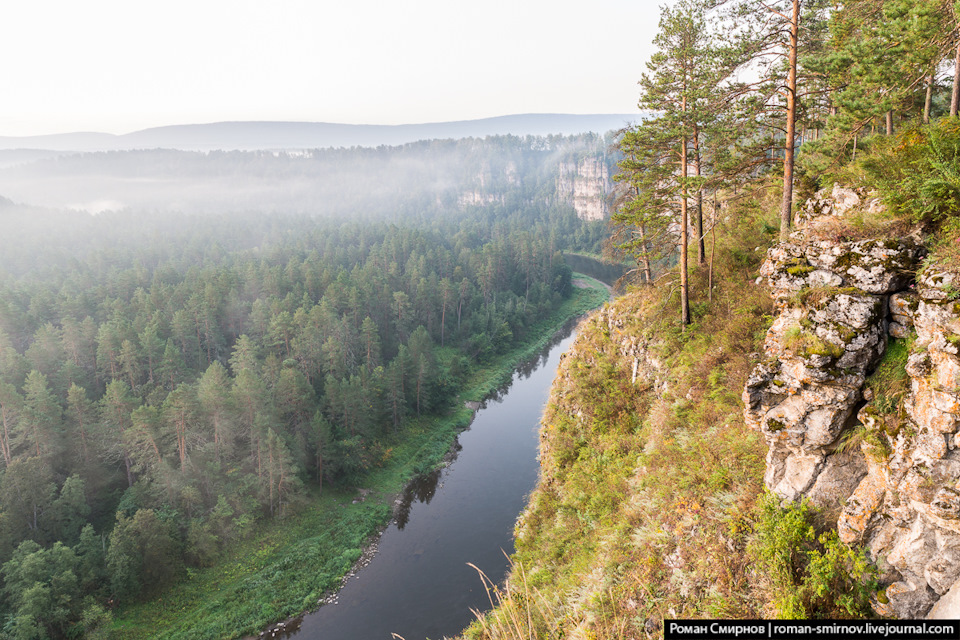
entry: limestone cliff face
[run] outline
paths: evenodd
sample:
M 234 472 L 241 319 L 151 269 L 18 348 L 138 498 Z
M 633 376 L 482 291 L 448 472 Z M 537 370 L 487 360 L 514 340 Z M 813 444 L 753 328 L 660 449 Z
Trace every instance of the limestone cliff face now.
M 607 156 L 600 149 L 591 147 L 585 150 L 571 151 L 538 163 L 535 171 L 528 165 L 521 166 L 512 161 L 498 164 L 485 163 L 466 180 L 456 194 L 457 202 L 460 207 L 506 204 L 508 194 L 521 194 L 525 197 L 543 197 L 539 190 L 543 184 L 555 184 L 555 201 L 573 206 L 579 218 L 586 221 L 601 220 L 609 216 L 608 196 L 613 188 Z
M 472 187 L 461 191 L 457 198 L 459 207 L 472 206 L 485 206 L 504 202 L 504 190 L 519 186 L 521 181 L 517 165 L 514 161 L 508 161 L 502 166 L 494 168 L 489 163 L 485 163 L 472 179 Z
M 458 197 L 458 204 L 460 207 L 473 206 L 484 206 L 496 203 L 503 203 L 504 197 L 502 194 L 488 193 L 478 190 L 463 191 Z
M 960 305 L 952 300 L 952 275 L 922 272 L 917 283 L 917 292 L 891 297 L 892 328 L 899 332 L 914 328 L 917 336 L 906 369 L 912 385 L 900 416 L 880 415 L 868 403 L 859 413 L 859 418 L 873 438 L 864 445 L 869 472 L 846 503 L 837 525 L 842 539 L 847 542 L 862 541 L 876 558 L 884 558 L 892 571 L 893 584 L 885 591 L 889 602 L 878 607 L 879 611 L 903 617 L 923 615 L 955 585 L 960 577 L 960 452 L 957 448 L 960 421 L 960 362 L 954 342 L 960 329 Z
M 769 445 L 765 480 L 770 490 L 791 501 L 806 496 L 837 517 L 838 532 L 843 542 L 863 544 L 880 567 L 889 586 L 874 605 L 878 613 L 904 618 L 928 615 L 955 616 L 960 612 L 949 609 L 960 578 L 960 383 L 960 305 L 953 275 L 923 271 L 913 276 L 925 251 L 913 238 L 849 242 L 826 242 L 809 239 L 836 223 L 836 216 L 878 205 L 852 190 L 834 188 L 831 194 L 821 193 L 804 208 L 799 229 L 788 242 L 771 249 L 761 271 L 776 298 L 779 314 L 765 338 L 765 360 L 756 367 L 744 390 L 745 420 L 760 430 Z M 916 335 L 906 369 L 912 388 L 901 410 L 882 414 L 871 404 L 863 382 L 881 357 L 890 336 L 905 338 Z M 860 432 L 858 447 L 841 446 L 855 428 Z
M 557 188 L 558 198 L 573 205 L 580 219 L 590 221 L 603 219 L 608 216 L 607 195 L 611 190 L 611 183 L 607 165 L 602 156 L 588 156 L 576 162 L 562 162 L 559 166 L 559 174 L 557 178 Z

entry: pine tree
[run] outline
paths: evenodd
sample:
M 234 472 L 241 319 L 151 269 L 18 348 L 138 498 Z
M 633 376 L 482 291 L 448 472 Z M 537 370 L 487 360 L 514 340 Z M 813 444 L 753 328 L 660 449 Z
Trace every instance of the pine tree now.
M 16 452 L 15 441 L 19 428 L 19 422 L 23 408 L 23 398 L 12 384 L 0 381 L 0 451 L 6 468 L 10 465 Z
M 769 162 L 782 155 L 783 184 L 780 211 L 780 240 L 785 241 L 789 236 L 792 222 L 795 158 L 799 135 L 797 127 L 804 123 L 806 98 L 819 96 L 822 92 L 816 82 L 810 81 L 819 74 L 805 74 L 799 62 L 807 52 L 819 49 L 824 38 L 826 21 L 822 18 L 827 8 L 823 0 L 733 0 L 722 18 L 730 28 L 726 51 L 726 73 L 730 79 L 728 93 L 742 108 L 740 121 L 746 125 L 740 135 L 747 140 L 756 136 L 754 125 L 760 124 L 768 129 L 770 143 L 767 157 Z M 738 82 L 734 79 L 745 70 L 760 76 L 756 82 Z M 815 98 L 810 104 L 819 103 Z
M 56 495 L 56 486 L 53 481 L 52 469 L 45 461 L 35 456 L 25 456 L 14 460 L 7 468 L 0 482 L 0 499 L 4 512 L 8 515 L 15 530 L 26 531 L 31 537 L 40 538 L 39 531 L 42 522 L 41 518 L 53 502 Z M 21 539 L 26 536 L 17 536 Z
M 712 115 L 709 105 L 717 80 L 709 38 L 701 7 L 693 0 L 684 0 L 673 6 L 662 8 L 658 34 L 653 42 L 657 49 L 647 64 L 648 72 L 642 76 L 640 106 L 657 114 L 624 138 L 624 155 L 629 159 L 621 168 L 627 172 L 621 179 L 630 182 L 629 172 L 640 171 L 632 186 L 633 197 L 627 199 L 621 220 L 632 219 L 639 223 L 632 226 L 641 229 L 641 248 L 647 242 L 646 231 L 649 221 L 660 221 L 665 211 L 658 209 L 672 199 L 678 212 L 675 224 L 678 229 L 681 325 L 690 324 L 688 263 L 690 217 L 689 206 L 691 197 L 697 198 L 702 185 L 700 155 L 700 137 Z M 624 243 L 637 248 L 632 238 Z M 691 177 L 691 166 L 696 174 Z M 645 248 L 639 255 L 647 254 Z
M 186 371 L 186 364 L 183 358 L 183 353 L 176 345 L 172 339 L 168 339 L 157 371 L 163 385 L 168 391 L 172 391 L 183 379 Z
M 54 467 L 62 448 L 62 411 L 58 401 L 48 388 L 46 376 L 37 370 L 32 370 L 28 375 L 24 385 L 24 401 L 21 425 L 21 438 L 29 444 L 28 448 L 30 454 L 42 459 Z
M 65 420 L 67 428 L 67 434 L 79 445 L 70 447 L 78 455 L 81 468 L 87 467 L 91 461 L 92 450 L 91 428 L 96 419 L 96 411 L 94 403 L 90 400 L 85 389 L 73 383 L 68 390 L 67 399 L 67 409 L 65 413 Z
M 620 172 L 613 176 L 619 187 L 616 207 L 611 219 L 613 226 L 613 241 L 617 250 L 632 257 L 636 262 L 645 282 L 653 282 L 652 263 L 664 258 L 675 249 L 673 222 L 676 218 L 674 190 L 672 178 L 674 173 L 672 156 L 667 145 L 656 144 L 656 136 L 661 132 L 656 123 L 642 123 L 621 133 L 619 145 L 622 159 L 618 164 Z
M 180 384 L 171 392 L 167 395 L 162 408 L 164 422 L 168 431 L 174 438 L 179 466 L 182 472 L 186 470 L 192 444 L 196 441 L 199 436 L 197 427 L 199 406 L 196 395 L 196 388 L 192 385 Z
M 220 465 L 224 458 L 232 458 L 234 443 L 234 417 L 231 390 L 232 385 L 226 370 L 219 362 L 212 362 L 199 381 L 197 387 L 200 413 L 207 428 L 208 438 L 212 436 L 215 460 Z
M 867 0 L 838 8 L 832 17 L 830 47 L 823 57 L 822 65 L 835 89 L 834 100 L 838 112 L 832 127 L 846 139 L 870 121 L 882 117 L 887 121 L 887 134 L 892 133 L 893 113 L 906 107 L 910 95 L 924 90 L 930 76 L 957 43 L 956 24 L 950 4 L 941 0 Z
M 160 337 L 159 321 L 155 318 L 142 330 L 138 336 L 142 352 L 145 357 L 147 366 L 147 381 L 151 384 L 155 382 L 155 374 L 162 359 L 166 345 L 164 340 Z
M 128 485 L 132 487 L 135 479 L 133 469 L 133 461 L 124 441 L 124 434 L 131 425 L 131 414 L 140 402 L 133 396 L 125 381 L 117 379 L 112 381 L 107 385 L 106 391 L 100 402 L 100 411 L 103 439 L 106 445 L 106 452 L 115 459 L 123 461 Z

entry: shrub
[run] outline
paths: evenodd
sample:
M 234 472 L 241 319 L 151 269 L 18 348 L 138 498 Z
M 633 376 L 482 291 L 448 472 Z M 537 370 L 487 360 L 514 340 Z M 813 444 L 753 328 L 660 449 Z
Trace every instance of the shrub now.
M 788 329 L 784 336 L 784 349 L 801 357 L 809 357 L 813 355 L 819 355 L 837 358 L 843 355 L 844 347 L 824 340 L 815 334 L 804 330 L 798 325 Z
M 874 150 L 861 161 L 868 185 L 878 191 L 884 203 L 896 213 L 907 216 L 916 221 L 937 221 L 960 214 L 960 118 L 944 118 L 933 124 L 907 127 L 894 136 L 877 139 Z
M 766 577 L 777 616 L 782 619 L 859 617 L 870 614 L 869 596 L 877 590 L 877 571 L 862 551 L 844 545 L 833 531 L 817 535 L 816 512 L 806 500 L 781 506 L 779 498 L 769 492 L 758 503 L 758 514 L 748 552 L 756 562 L 761 574 Z
M 889 414 L 898 410 L 911 386 L 905 368 L 914 338 L 903 339 L 891 339 L 881 361 L 874 372 L 870 375 L 866 382 L 867 387 L 873 391 L 874 397 L 872 404 L 880 414 Z

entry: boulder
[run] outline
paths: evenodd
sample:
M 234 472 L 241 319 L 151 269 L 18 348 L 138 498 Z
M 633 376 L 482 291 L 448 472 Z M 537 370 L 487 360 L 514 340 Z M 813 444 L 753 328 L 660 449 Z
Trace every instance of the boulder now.
M 960 581 L 956 581 L 938 600 L 927 615 L 927 619 L 940 619 L 951 620 L 960 619 Z

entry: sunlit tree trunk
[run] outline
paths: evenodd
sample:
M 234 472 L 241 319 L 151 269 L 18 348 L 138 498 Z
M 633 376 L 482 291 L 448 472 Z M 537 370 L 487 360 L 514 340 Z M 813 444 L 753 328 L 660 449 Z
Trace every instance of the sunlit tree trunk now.
M 681 325 L 690 325 L 688 270 L 688 208 L 687 195 L 688 161 L 687 142 L 684 122 L 681 128 L 682 134 L 680 143 L 681 153 L 680 167 L 681 171 L 681 183 L 680 196 L 681 214 L 680 218 L 681 231 L 680 254 L 681 306 Z M 681 104 L 681 110 L 685 115 L 687 104 L 686 95 L 683 96 Z
M 703 266 L 706 262 L 704 225 L 703 220 L 703 199 L 702 190 L 698 184 L 697 194 L 696 215 L 696 226 L 698 239 L 697 248 L 697 262 L 698 266 Z M 700 133 L 699 128 L 695 124 L 693 132 L 693 144 L 695 177 L 700 178 L 702 174 L 701 167 Z
M 783 193 L 780 221 L 780 240 L 784 243 L 789 237 L 792 221 L 793 182 L 795 143 L 795 130 L 797 106 L 796 102 L 797 88 L 797 69 L 800 11 L 800 0 L 793 0 L 790 26 L 790 41 L 788 55 L 788 63 L 786 119 L 786 132 L 784 144 Z
M 955 57 L 955 70 L 952 88 L 952 93 L 950 111 L 951 116 L 958 116 L 958 105 L 960 105 L 960 44 L 958 44 Z

